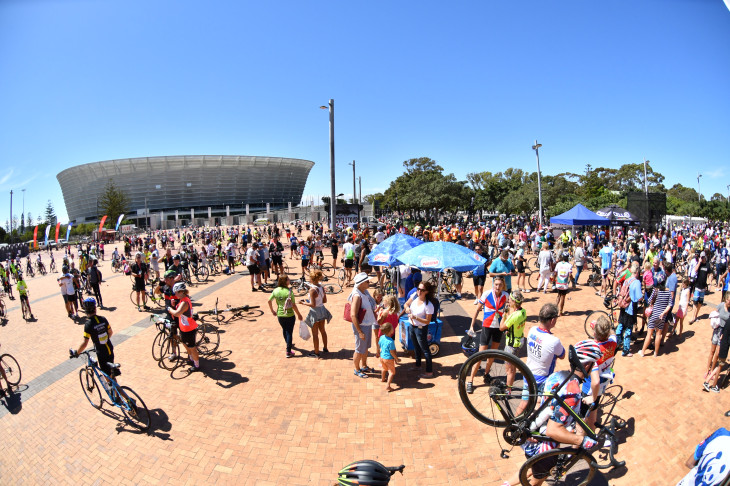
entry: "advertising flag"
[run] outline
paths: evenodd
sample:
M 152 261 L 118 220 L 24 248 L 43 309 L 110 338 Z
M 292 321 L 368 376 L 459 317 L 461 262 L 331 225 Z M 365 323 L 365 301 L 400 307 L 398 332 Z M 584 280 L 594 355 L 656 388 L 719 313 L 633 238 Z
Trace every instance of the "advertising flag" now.
M 266 212 L 267 214 L 270 213 L 270 203 L 266 203 Z
M 67 226 L 67 227 L 66 237 L 67 243 L 69 239 L 72 226 L 73 223 L 69 222 L 69 223 Z
M 101 220 L 99 228 L 99 232 L 101 232 L 106 221 L 107 217 L 107 215 L 104 215 Z
M 36 226 L 34 230 L 33 237 L 33 248 L 37 248 L 37 240 L 38 226 Z
M 51 226 L 49 223 L 46 227 L 45 232 L 45 239 L 44 244 L 47 249 L 49 235 L 50 233 Z
M 115 231 L 117 231 L 119 228 L 120 224 L 123 219 L 125 215 L 123 214 L 122 213 L 119 217 L 115 227 Z
M 56 226 L 55 235 L 55 242 L 58 243 L 59 237 L 60 228 L 61 224 L 59 221 Z

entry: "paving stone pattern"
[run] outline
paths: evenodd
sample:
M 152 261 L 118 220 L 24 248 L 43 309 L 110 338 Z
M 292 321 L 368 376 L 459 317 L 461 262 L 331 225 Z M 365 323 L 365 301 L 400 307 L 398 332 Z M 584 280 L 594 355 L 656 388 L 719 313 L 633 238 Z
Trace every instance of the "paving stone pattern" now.
M 321 361 L 306 356 L 313 345 L 295 335 L 296 357 L 285 359 L 281 328 L 266 306 L 269 293 L 251 292 L 248 275 L 218 276 L 191 290 L 197 310 L 208 310 L 218 297 L 220 306 L 259 305 L 264 312 L 254 319 L 221 323 L 221 345 L 217 357 L 202 361 L 203 373 L 189 375 L 181 368 L 171 373 L 158 367 L 151 357 L 151 345 L 156 332 L 146 313 L 139 313 L 130 302 L 131 279 L 111 272 L 108 261 L 102 263 L 104 303 L 111 309 L 99 311 L 112 322 L 116 361 L 122 364 L 120 383 L 134 388 L 154 415 L 151 431 L 142 434 L 124 422 L 119 410 L 106 404 L 102 412 L 91 408 L 80 389 L 78 376 L 79 360 L 68 360 L 68 348 L 79 345 L 83 327 L 66 317 L 55 274 L 28 279 L 35 322 L 24 322 L 16 301 L 5 301 L 11 310 L 8 319 L 0 324 L 0 351 L 14 354 L 24 371 L 19 391 L 0 401 L 0 428 L 2 435 L 0 474 L 3 484 L 155 484 L 332 485 L 338 469 L 352 461 L 369 457 L 389 465 L 406 464 L 405 474 L 394 476 L 393 485 L 497 485 L 519 468 L 524 455 L 516 448 L 507 460 L 500 458 L 501 433 L 476 421 L 460 403 L 455 378 L 464 359 L 459 342 L 474 310 L 472 297 L 444 307 L 445 324 L 440 353 L 434 363 L 436 378 L 422 380 L 412 358 L 405 357 L 397 368 L 396 391 L 388 394 L 376 375 L 363 379 L 354 376 L 351 359 L 354 342 L 350 325 L 340 318 L 348 292 L 329 297 L 328 307 L 335 317 L 328 327 L 330 353 Z M 671 338 L 658 358 L 618 358 L 616 383 L 620 398 L 613 413 L 628 422 L 617 455 L 628 467 L 602 475 L 595 484 L 628 485 L 673 485 L 687 472 L 683 464 L 697 443 L 716 428 L 730 423 L 723 414 L 730 408 L 727 389 L 716 395 L 701 390 L 711 333 L 705 305 L 700 322 L 686 327 L 683 338 Z M 583 286 L 568 295 L 566 310 L 555 331 L 565 345 L 584 338 L 583 322 L 588 312 L 602 307 L 602 300 Z M 554 301 L 556 295 L 529 293 L 525 303 L 532 326 L 541 304 Z M 367 364 L 378 369 L 378 361 L 371 357 Z M 717 305 L 717 292 L 707 299 Z M 288 260 L 293 270 L 299 262 Z M 464 289 L 473 290 L 469 280 Z

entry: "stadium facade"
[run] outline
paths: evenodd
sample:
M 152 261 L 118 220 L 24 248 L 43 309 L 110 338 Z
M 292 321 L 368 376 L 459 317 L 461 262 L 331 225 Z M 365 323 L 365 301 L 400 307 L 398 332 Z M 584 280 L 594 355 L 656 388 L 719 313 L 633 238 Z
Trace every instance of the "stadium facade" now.
M 174 219 L 191 220 L 200 218 L 229 216 L 229 214 L 243 214 L 247 204 L 251 213 L 265 211 L 267 202 L 271 210 L 297 206 L 300 202 L 307 178 L 314 162 L 307 160 L 275 157 L 220 155 L 189 155 L 185 156 L 166 156 L 120 159 L 89 163 L 68 168 L 57 175 L 62 191 L 69 219 L 76 223 L 98 221 L 102 215 L 99 201 L 109 180 L 127 195 L 130 203 L 125 219 L 137 220 L 143 226 L 149 216 L 163 220 Z

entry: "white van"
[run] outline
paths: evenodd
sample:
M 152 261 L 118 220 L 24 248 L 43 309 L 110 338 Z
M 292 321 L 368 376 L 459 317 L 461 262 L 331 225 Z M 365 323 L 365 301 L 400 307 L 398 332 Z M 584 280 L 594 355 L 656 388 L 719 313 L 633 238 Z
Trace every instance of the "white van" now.
M 259 218 L 254 221 L 254 225 L 267 225 L 271 224 L 270 220 L 267 218 Z

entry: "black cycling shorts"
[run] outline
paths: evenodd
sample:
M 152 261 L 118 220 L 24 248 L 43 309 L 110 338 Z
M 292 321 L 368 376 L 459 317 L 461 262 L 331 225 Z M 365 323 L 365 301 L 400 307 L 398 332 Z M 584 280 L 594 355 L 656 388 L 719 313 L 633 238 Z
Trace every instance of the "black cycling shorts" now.
M 140 292 L 144 292 L 145 290 L 145 281 L 142 279 L 136 279 L 135 277 L 134 287 L 134 291 Z
M 485 346 L 490 347 L 491 344 L 495 343 L 498 345 L 501 341 L 504 332 L 499 330 L 498 328 L 483 328 L 480 338 L 480 346 Z
M 179 331 L 181 341 L 186 347 L 191 348 L 195 346 L 196 336 L 196 328 L 191 331 Z
M 272 256 L 271 258 L 273 266 L 274 265 L 282 265 L 283 263 L 282 257 L 280 256 Z
M 248 270 L 251 275 L 256 275 L 260 273 L 260 270 L 258 265 L 257 264 L 247 265 Z
M 354 260 L 352 259 L 346 259 L 345 258 L 344 263 L 345 268 L 353 268 L 354 264 Z
M 475 286 L 484 286 L 486 277 L 486 275 L 482 275 L 476 276 L 478 275 L 473 275 L 472 279 Z

